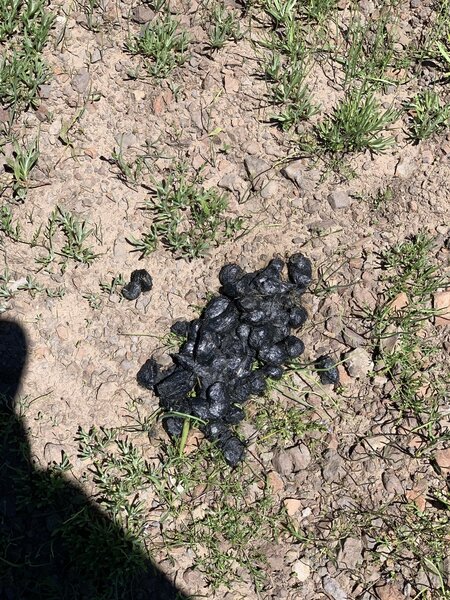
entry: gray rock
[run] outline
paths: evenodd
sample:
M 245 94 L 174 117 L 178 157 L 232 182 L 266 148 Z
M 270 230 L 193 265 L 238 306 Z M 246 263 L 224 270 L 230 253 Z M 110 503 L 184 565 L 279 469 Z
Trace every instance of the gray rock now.
M 401 157 L 396 167 L 395 175 L 401 179 L 405 180 L 411 178 L 416 171 L 417 167 L 416 161 L 413 158 L 409 157 Z
M 73 89 L 77 92 L 81 94 L 85 93 L 89 86 L 90 82 L 90 75 L 88 71 L 84 69 L 79 72 L 78 74 L 73 77 L 71 84 Z
M 270 181 L 262 185 L 260 193 L 261 197 L 267 199 L 271 198 L 276 197 L 279 191 L 279 187 L 277 182 L 273 180 Z
M 44 84 L 39 87 L 39 97 L 43 99 L 47 99 L 50 97 L 51 89 L 51 85 L 49 84 Z
M 343 460 L 335 449 L 329 449 L 323 454 L 324 461 L 324 465 L 322 469 L 322 474 L 324 479 L 328 482 L 332 482 L 339 481 L 345 475 L 345 471 L 343 467 Z
M 115 139 L 118 145 L 120 145 L 121 149 L 123 150 L 127 150 L 128 148 L 138 144 L 138 140 L 136 136 L 131 132 L 126 132 L 116 136 Z
M 341 190 L 336 190 L 328 196 L 328 201 L 332 209 L 336 210 L 348 207 L 351 203 L 351 199 L 349 195 L 345 191 Z
M 337 558 L 339 568 L 344 569 L 355 569 L 357 565 L 362 563 L 363 559 L 362 553 L 363 549 L 361 539 L 357 538 L 352 538 L 348 537 L 343 543 L 342 547 L 339 552 Z
M 443 571 L 444 581 L 447 586 L 450 587 L 450 552 L 449 552 L 443 562 Z
M 254 156 L 249 155 L 244 158 L 244 164 L 247 172 L 250 179 L 253 180 L 257 178 L 271 169 L 270 165 L 264 160 Z
M 7 122 L 9 119 L 9 111 L 0 107 L 0 123 L 3 122 Z
M 370 15 L 374 12 L 375 8 L 375 7 L 374 3 L 370 0 L 360 0 L 359 5 L 361 11 L 366 15 Z
M 135 7 L 132 11 L 132 20 L 139 24 L 144 24 L 148 22 L 154 18 L 155 13 L 150 7 L 143 5 Z
M 309 450 L 305 444 L 302 443 L 290 449 L 286 452 L 290 455 L 293 464 L 294 472 L 298 472 L 307 468 L 311 461 L 311 455 Z
M 293 472 L 294 468 L 292 457 L 289 452 L 282 450 L 277 450 L 272 460 L 272 464 L 274 468 L 278 473 L 286 476 L 291 474 Z
M 92 53 L 90 58 L 90 62 L 93 64 L 98 62 L 101 61 L 102 57 L 102 54 L 99 48 L 95 48 Z
M 315 170 L 306 170 L 304 165 L 301 160 L 297 160 L 290 163 L 281 170 L 281 174 L 292 182 L 300 189 L 305 192 L 311 192 L 315 189 L 320 177 L 320 173 Z
M 304 177 L 304 172 L 303 174 L 304 167 L 302 162 L 298 160 L 299 161 L 294 161 L 290 163 L 285 167 L 281 170 L 281 174 L 285 177 L 290 180 L 294 183 L 299 187 L 301 187 Z
M 348 600 L 347 594 L 341 587 L 337 581 L 326 574 L 322 581 L 324 591 L 334 600 Z
M 361 347 L 358 347 L 347 354 L 345 358 L 345 362 L 348 372 L 351 377 L 358 378 L 362 378 L 366 377 L 369 372 L 373 369 L 373 363 L 368 352 Z
M 362 336 L 353 330 L 348 327 L 344 327 L 341 334 L 343 340 L 345 344 L 351 348 L 355 349 L 360 347 L 366 345 L 366 341 L 363 336 Z
M 292 565 L 292 571 L 296 576 L 299 582 L 303 583 L 309 578 L 311 573 L 311 569 L 309 565 L 305 562 L 301 560 L 296 560 Z
M 382 481 L 384 486 L 386 490 L 389 494 L 400 495 L 404 494 L 404 490 L 400 480 L 395 474 L 387 471 L 382 474 Z

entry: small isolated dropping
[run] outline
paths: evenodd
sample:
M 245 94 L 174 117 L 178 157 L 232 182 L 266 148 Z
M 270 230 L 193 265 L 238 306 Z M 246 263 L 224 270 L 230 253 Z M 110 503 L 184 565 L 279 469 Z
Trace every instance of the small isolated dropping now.
M 122 291 L 122 295 L 128 300 L 133 300 L 137 299 L 142 292 L 147 292 L 151 290 L 153 286 L 153 281 L 151 276 L 145 269 L 140 269 L 132 272 L 129 283 L 123 287 Z

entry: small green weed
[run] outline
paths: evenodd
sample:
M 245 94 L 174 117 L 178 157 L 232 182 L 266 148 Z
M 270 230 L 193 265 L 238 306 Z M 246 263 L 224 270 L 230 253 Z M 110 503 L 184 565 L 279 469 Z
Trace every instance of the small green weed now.
M 250 575 L 256 587 L 260 587 L 264 579 L 264 565 L 259 548 L 263 540 L 275 535 L 279 519 L 263 478 L 241 465 L 232 471 L 225 463 L 221 454 L 213 444 L 203 441 L 198 449 L 185 456 L 177 445 L 171 444 L 165 448 L 160 459 L 149 463 L 139 442 L 139 435 L 146 435 L 152 425 L 146 419 L 133 441 L 127 432 L 137 431 L 134 427 L 79 430 L 76 438 L 79 445 L 79 457 L 89 462 L 89 473 L 96 485 L 98 501 L 115 523 L 124 527 L 127 538 L 137 544 L 142 536 L 149 548 L 164 546 L 169 554 L 172 547 L 182 546 L 191 548 L 194 556 L 194 565 L 202 571 L 213 586 L 228 585 L 244 572 Z M 154 533 L 147 535 L 148 523 L 158 521 L 163 538 L 155 539 Z M 154 495 L 153 509 L 149 511 L 142 498 Z M 207 493 L 209 502 L 203 501 Z M 142 415 L 136 420 L 142 423 Z
M 7 302 L 14 296 L 14 292 L 12 290 L 9 286 L 11 279 L 9 271 L 6 267 L 2 274 L 0 271 L 0 313 L 7 311 Z
M 151 76 L 160 78 L 165 77 L 177 66 L 181 65 L 187 60 L 187 50 L 189 43 L 189 38 L 187 32 L 179 30 L 179 22 L 168 14 L 151 22 L 147 25 L 141 35 L 129 40 L 127 44 L 127 49 L 133 54 L 139 54 L 143 56 L 148 74 Z
M 101 21 L 98 15 L 99 10 L 102 6 L 102 3 L 98 0 L 77 0 L 77 4 L 81 12 L 85 15 L 86 19 L 85 23 L 85 27 L 89 30 L 96 32 L 100 30 Z
M 90 265 L 99 255 L 94 253 L 91 247 L 86 246 L 85 243 L 94 233 L 98 240 L 95 228 L 89 226 L 86 221 L 82 221 L 76 215 L 57 206 L 53 212 L 52 211 L 42 234 L 42 224 L 36 231 L 30 244 L 32 246 L 38 246 L 47 249 L 47 255 L 37 258 L 36 262 L 46 268 L 54 261 L 56 256 L 62 257 L 62 269 L 65 269 L 69 259 L 85 264 Z M 62 234 L 63 238 L 62 247 L 57 250 L 54 238 L 59 230 Z M 41 233 L 43 239 L 40 243 Z
M 426 90 L 419 93 L 409 102 L 405 106 L 410 118 L 410 127 L 409 132 L 410 138 L 416 142 L 430 137 L 434 134 L 448 127 L 450 118 L 450 104 L 442 104 L 437 93 L 432 90 Z
M 206 190 L 202 184 L 202 179 L 198 173 L 192 180 L 188 176 L 185 166 L 179 164 L 171 174 L 160 183 L 155 184 L 154 190 L 150 198 L 145 202 L 145 209 L 152 213 L 152 224 L 150 229 L 139 241 L 133 238 L 128 241 L 145 256 L 154 251 L 159 240 L 167 248 L 181 256 L 192 259 L 201 256 L 213 245 L 218 244 L 221 238 L 229 239 L 243 227 L 243 220 L 239 218 L 229 219 L 223 217 L 227 207 L 226 196 L 212 188 Z
M 362 23 L 358 15 L 353 15 L 347 30 L 343 32 L 344 44 L 342 57 L 338 55 L 337 60 L 342 66 L 344 70 L 344 87 L 353 86 L 358 79 L 366 91 L 370 87 L 376 89 L 382 85 L 390 82 L 386 77 L 387 70 L 394 65 L 395 55 L 393 47 L 395 40 L 391 33 L 393 24 L 397 20 L 391 6 L 385 6 L 379 18 L 373 21 Z
M 13 145 L 14 149 L 13 158 L 7 159 L 7 166 L 11 169 L 13 177 L 13 194 L 16 199 L 22 201 L 26 198 L 29 186 L 30 173 L 37 163 L 40 154 L 39 147 L 39 141 L 37 137 L 29 146 L 23 147 L 19 144 L 17 140 L 14 140 Z
M 162 10 L 163 9 L 167 9 L 168 7 L 168 0 L 147 0 L 146 3 L 150 8 L 156 12 L 158 12 Z
M 222 2 L 214 4 L 210 15 L 211 24 L 209 30 L 209 47 L 214 50 L 222 48 L 228 40 L 238 41 L 242 36 L 238 20 L 235 14 L 231 11 L 227 10 Z
M 297 4 L 298 4 L 298 0 L 263 0 L 262 4 L 262 8 L 271 19 L 274 28 L 277 28 L 281 25 L 295 20 Z
M 367 150 L 376 153 L 382 153 L 389 149 L 394 143 L 394 138 L 381 135 L 398 117 L 398 112 L 392 108 L 382 110 L 372 92 L 365 93 L 359 90 L 350 90 L 334 109 L 332 115 L 317 125 L 316 131 L 319 142 L 326 151 L 333 153 L 344 153 Z
M 370 198 L 370 203 L 374 209 L 382 209 L 388 205 L 392 201 L 394 197 L 394 192 L 391 187 L 382 188 L 378 189 L 374 196 Z
M 288 129 L 302 121 L 309 119 L 319 111 L 318 107 L 313 104 L 311 94 L 305 80 L 305 68 L 302 62 L 295 60 L 284 68 L 280 66 L 278 70 L 276 62 L 271 62 L 272 71 L 271 76 L 277 78 L 271 89 L 270 100 L 272 104 L 282 107 L 282 111 L 271 116 L 271 121 L 277 124 L 284 130 Z
M 99 282 L 99 286 L 102 292 L 104 292 L 110 296 L 114 294 L 118 289 L 125 285 L 126 282 L 122 274 L 113 277 L 110 282 Z
M 450 598 L 450 591 L 444 580 L 444 568 L 443 564 L 446 557 L 447 538 L 450 525 L 450 513 L 449 509 L 437 511 L 430 509 L 422 512 L 413 504 L 407 504 L 402 506 L 397 515 L 386 515 L 383 519 L 383 525 L 381 535 L 378 527 L 372 532 L 382 546 L 383 552 L 394 558 L 396 563 L 401 565 L 405 561 L 409 564 L 412 559 L 422 566 L 426 572 L 437 575 L 440 580 L 440 589 L 433 590 L 425 597 L 443 600 Z
M 97 293 L 88 292 L 84 294 L 83 293 L 82 297 L 87 300 L 88 303 L 90 308 L 94 310 L 98 310 L 100 309 L 102 305 L 102 301 L 99 294 Z
M 93 234 L 94 229 L 89 227 L 86 221 L 81 221 L 72 213 L 58 207 L 55 215 L 56 223 L 64 234 L 65 238 L 65 243 L 61 250 L 62 257 L 63 256 L 88 265 L 92 263 L 98 255 L 93 252 L 91 248 L 84 246 L 85 241 Z
M 274 402 L 273 398 L 266 397 L 262 400 L 256 402 L 256 406 L 257 410 L 255 418 L 255 424 L 258 431 L 258 441 L 270 445 L 275 439 L 278 445 L 283 442 L 287 444 L 293 444 L 303 437 L 309 431 L 316 430 L 320 431 L 326 429 L 324 425 L 312 419 L 312 410 L 301 406 L 285 406 L 279 401 Z M 279 393 L 283 394 L 282 388 Z
M 19 241 L 20 237 L 20 228 L 19 224 L 13 224 L 13 215 L 11 209 L 8 205 L 4 204 L 0 208 L 0 232 L 13 241 Z
M 384 365 L 383 372 L 394 383 L 390 397 L 391 401 L 407 414 L 412 413 L 420 423 L 417 431 L 427 445 L 449 437 L 448 432 L 441 431 L 441 413 L 445 391 L 445 375 L 441 371 L 438 355 L 439 349 L 423 328 L 435 313 L 431 307 L 431 297 L 438 289 L 445 288 L 449 282 L 439 274 L 439 268 L 431 259 L 433 240 L 423 232 L 418 235 L 387 250 L 381 256 L 381 267 L 386 271 L 384 300 L 371 316 L 374 328 L 375 350 Z M 392 302 L 402 294 L 407 298 L 403 308 L 395 310 Z
M 175 447 L 168 449 L 168 457 L 163 468 L 163 474 L 166 485 L 164 509 L 176 520 L 176 526 L 163 531 L 164 540 L 169 552 L 171 547 L 186 546 L 191 547 L 195 555 L 194 565 L 204 573 L 213 588 L 230 584 L 241 576 L 238 572 L 249 574 L 256 589 L 260 589 L 265 580 L 264 561 L 260 550 L 261 540 L 275 537 L 279 519 L 264 479 L 242 466 L 232 471 L 225 464 L 220 454 L 213 445 L 203 442 L 200 448 L 187 458 L 178 454 Z M 204 503 L 201 496 L 197 499 L 200 484 L 208 495 L 208 502 Z M 187 505 L 181 501 L 183 497 L 193 498 Z
M 49 79 L 50 73 L 41 55 L 43 49 L 47 41 L 54 18 L 45 8 L 46 4 L 45 0 L 34 0 L 30 2 L 23 2 L 19 0 L 0 0 L 0 49 L 1 53 L 0 62 L 0 103 L 11 109 L 15 116 L 28 107 L 37 105 L 39 87 Z
M 337 0 L 305 0 L 300 3 L 299 10 L 300 15 L 306 20 L 321 24 L 330 17 L 330 14 L 337 8 Z
M 76 438 L 79 444 L 79 456 L 83 459 L 94 459 L 92 470 L 93 479 L 98 488 L 104 506 L 114 518 L 115 522 L 127 528 L 129 532 L 135 535 L 141 535 L 145 521 L 143 517 L 143 505 L 139 499 L 139 492 L 155 482 L 155 474 L 141 452 L 127 437 L 121 436 L 119 429 L 91 428 L 88 432 L 80 428 Z
M 109 162 L 117 167 L 119 171 L 118 175 L 119 179 L 127 185 L 136 186 L 141 175 L 147 167 L 146 160 L 150 157 L 147 155 L 139 155 L 134 160 L 130 161 L 125 158 L 122 147 L 122 139 L 119 147 L 115 148 L 112 153 Z

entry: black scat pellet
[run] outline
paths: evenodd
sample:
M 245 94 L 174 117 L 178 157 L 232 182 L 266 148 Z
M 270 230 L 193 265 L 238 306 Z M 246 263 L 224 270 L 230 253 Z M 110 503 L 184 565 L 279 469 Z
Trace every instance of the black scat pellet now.
M 134 300 L 139 296 L 141 292 L 146 292 L 151 290 L 153 286 L 153 281 L 151 276 L 145 269 L 139 269 L 141 270 L 136 270 L 131 273 L 130 281 L 122 290 L 122 294 L 126 299 L 130 300 Z
M 260 309 L 262 299 L 258 296 L 253 295 L 249 295 L 242 298 L 237 299 L 235 302 L 236 307 L 242 312 L 250 312 L 254 310 Z
M 195 375 L 182 367 L 177 367 L 172 373 L 157 383 L 155 387 L 157 394 L 167 402 L 175 402 L 179 400 L 183 400 L 192 389 L 195 383 Z
M 254 283 L 254 274 L 246 274 L 237 281 L 235 285 L 238 296 L 243 296 L 250 293 L 253 289 Z
M 131 280 L 137 281 L 141 285 L 141 289 L 144 293 L 151 290 L 153 286 L 153 281 L 151 276 L 144 268 L 139 270 L 135 270 L 131 275 Z
M 272 278 L 268 278 L 261 281 L 257 281 L 255 284 L 255 288 L 257 289 L 259 293 L 265 296 L 272 296 L 278 294 L 284 294 L 289 292 L 293 288 L 292 284 L 285 282 Z
M 230 306 L 231 300 L 222 296 L 218 296 L 209 301 L 209 302 L 203 311 L 202 316 L 203 320 L 211 319 L 215 318 L 221 314 Z
M 275 277 L 280 278 L 285 265 L 284 260 L 278 257 L 269 261 L 267 267 L 262 271 L 269 277 Z
M 138 382 L 141 386 L 146 388 L 152 390 L 157 380 L 159 373 L 159 367 L 154 359 L 150 358 L 142 365 L 138 372 L 136 377 Z
M 197 337 L 194 353 L 195 358 L 202 364 L 207 364 L 212 362 L 219 346 L 220 340 L 216 334 L 209 330 L 202 327 Z
M 235 264 L 227 264 L 222 267 L 219 273 L 219 280 L 222 285 L 233 284 L 237 282 L 244 274 L 244 272 L 242 268 Z
M 241 323 L 236 329 L 236 334 L 242 343 L 246 346 L 247 346 L 248 340 L 251 330 L 252 329 L 250 325 L 245 323 Z
M 266 376 L 270 378 L 275 380 L 279 380 L 282 378 L 284 371 L 283 367 L 276 365 L 267 364 L 261 369 Z
M 170 331 L 174 334 L 181 337 L 187 337 L 188 335 L 190 324 L 188 321 L 177 321 L 170 326 Z
M 339 372 L 333 360 L 329 356 L 323 355 L 316 359 L 314 365 L 318 372 L 320 381 L 324 385 L 339 385 Z
M 216 317 L 207 320 L 205 319 L 203 326 L 212 331 L 214 331 L 217 333 L 224 334 L 230 332 L 235 329 L 239 322 L 239 314 L 235 306 L 231 305 L 229 307 Z
M 201 326 L 201 323 L 199 319 L 195 319 L 190 323 L 187 335 L 187 341 L 191 341 L 195 343 L 197 339 L 197 336 Z
M 288 272 L 290 280 L 300 289 L 305 290 L 311 282 L 312 278 L 312 268 L 311 261 L 302 254 L 298 253 L 291 256 L 288 261 Z
M 244 404 L 251 397 L 252 393 L 252 387 L 250 383 L 247 379 L 247 376 L 245 376 L 240 379 L 232 389 L 230 395 L 233 401 L 237 404 Z
M 232 405 L 228 410 L 223 417 L 223 421 L 229 425 L 235 425 L 242 421 L 245 417 L 245 413 L 244 413 L 243 409 L 236 405 Z
M 194 352 L 195 346 L 195 342 L 190 341 L 186 341 L 181 345 L 179 350 L 179 354 L 192 357 Z
M 253 324 L 257 324 L 263 322 L 267 319 L 265 312 L 262 310 L 254 310 L 243 314 L 241 318 L 244 323 Z
M 219 442 L 219 446 L 221 449 L 225 460 L 230 467 L 234 467 L 242 460 L 245 450 L 245 445 L 240 439 L 235 436 L 230 435 L 229 437 L 223 439 Z
M 203 429 L 205 435 L 209 440 L 213 441 L 217 441 L 226 436 L 230 435 L 228 427 L 221 421 L 211 420 Z
M 277 329 L 269 324 L 265 325 L 261 325 L 253 327 L 248 338 L 248 343 L 251 348 L 258 350 L 263 347 L 269 344 L 275 343 L 281 340 L 277 339 L 273 339 L 277 336 Z
M 153 363 L 147 365 L 148 376 L 145 380 L 147 387 L 153 387 L 160 400 L 160 406 L 167 411 L 183 413 L 200 419 L 198 425 L 207 438 L 217 443 L 228 463 L 234 466 L 242 459 L 245 446 L 231 429 L 245 417 L 243 407 L 250 397 L 264 394 L 268 378 L 281 379 L 284 365 L 304 351 L 303 342 L 291 334 L 291 330 L 300 328 L 308 315 L 302 305 L 302 295 L 311 279 L 311 264 L 303 255 L 297 254 L 288 261 L 289 282 L 283 279 L 284 262 L 278 258 L 271 260 L 267 266 L 252 273 L 246 273 L 236 265 L 225 265 L 220 273 L 220 294 L 207 303 L 199 319 L 174 325 L 172 331 L 186 338 L 177 354 L 171 355 L 175 366 L 162 373 L 158 373 Z M 167 429 L 171 435 L 180 435 L 184 419 L 172 418 Z
M 300 306 L 293 306 L 289 311 L 289 325 L 295 329 L 299 329 L 306 322 L 308 314 L 305 308 Z
M 222 382 L 216 382 L 208 388 L 207 395 L 209 403 L 209 410 L 213 418 L 221 418 L 227 413 L 229 406 L 228 398 L 229 396 L 225 384 Z
M 288 336 L 284 339 L 283 343 L 289 358 L 296 358 L 304 353 L 305 347 L 303 341 L 295 336 Z
M 281 343 L 261 348 L 258 354 L 260 360 L 265 363 L 277 365 L 281 365 L 289 360 L 289 355 Z
M 209 407 L 203 398 L 197 397 L 193 397 L 195 398 L 191 398 L 189 402 L 191 411 L 190 411 L 192 415 L 206 421 L 213 418 L 213 416 L 209 409 Z
M 168 417 L 163 421 L 164 427 L 168 434 L 172 437 L 180 437 L 183 429 L 184 420 L 180 417 Z
M 265 392 L 266 388 L 266 383 L 264 373 L 259 369 L 251 372 L 247 377 L 247 382 L 250 387 L 251 393 L 253 395 L 261 395 Z
M 132 301 L 133 300 L 137 299 L 140 295 L 142 290 L 141 291 L 141 286 L 136 282 L 129 282 L 122 290 L 122 296 L 128 300 Z

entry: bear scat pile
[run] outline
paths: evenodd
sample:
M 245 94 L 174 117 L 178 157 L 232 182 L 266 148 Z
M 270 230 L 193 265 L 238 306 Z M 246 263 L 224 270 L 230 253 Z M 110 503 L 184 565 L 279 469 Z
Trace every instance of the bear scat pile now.
M 198 425 L 207 438 L 215 442 L 222 451 L 228 464 L 235 466 L 243 457 L 245 446 L 231 428 L 245 418 L 243 406 L 252 395 L 263 395 L 267 377 L 278 380 L 283 376 L 283 365 L 300 356 L 304 350 L 304 343 L 290 332 L 294 329 L 299 329 L 307 320 L 307 312 L 301 304 L 301 297 L 311 282 L 312 272 L 311 261 L 300 252 L 289 257 L 287 264 L 288 279 L 283 279 L 284 261 L 278 257 L 271 260 L 265 268 L 252 273 L 246 273 L 236 264 L 224 265 L 219 274 L 220 294 L 209 301 L 199 318 L 189 322 L 175 322 L 170 330 L 186 339 L 176 355 L 172 355 L 173 366 L 162 372 L 154 359 L 148 359 L 138 372 L 137 379 L 142 386 L 154 390 L 160 401 L 160 406 L 169 413 L 180 413 L 196 417 Z M 183 428 L 184 416 L 168 416 L 164 420 L 165 429 L 173 437 L 180 436 Z

